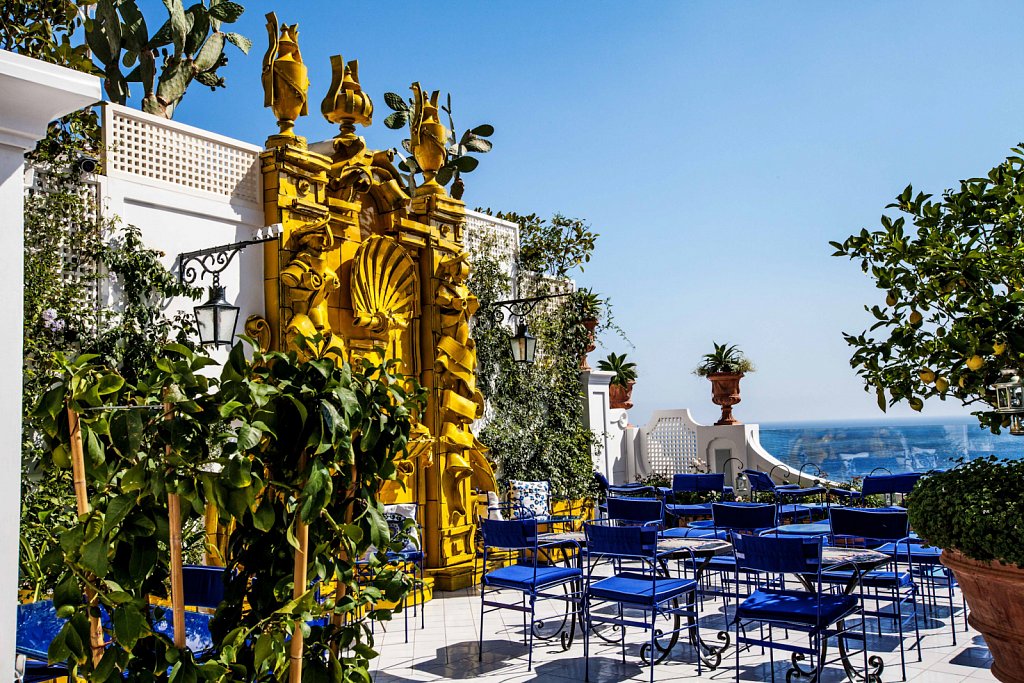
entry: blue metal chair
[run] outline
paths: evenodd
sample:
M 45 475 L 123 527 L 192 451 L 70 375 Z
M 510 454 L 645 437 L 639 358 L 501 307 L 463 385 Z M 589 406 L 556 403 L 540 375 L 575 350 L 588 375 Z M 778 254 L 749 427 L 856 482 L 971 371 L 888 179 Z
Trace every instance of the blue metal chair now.
M 590 637 L 598 625 L 610 625 L 624 629 L 628 626 L 643 628 L 650 632 L 649 642 L 641 646 L 641 658 L 648 660 L 650 667 L 650 681 L 654 681 L 654 665 L 668 656 L 681 631 L 689 631 L 696 637 L 699 624 L 699 606 L 696 596 L 697 583 L 691 579 L 674 578 L 658 572 L 669 553 L 659 554 L 657 548 L 659 524 L 638 524 L 616 520 L 599 520 L 585 523 L 588 555 L 588 565 L 584 604 L 584 650 L 586 662 L 585 679 L 589 681 Z M 612 576 L 601 578 L 594 576 L 594 568 L 607 559 L 620 568 Z M 601 614 L 594 606 L 613 604 L 618 608 L 615 615 Z M 658 621 L 663 618 L 673 620 L 674 626 L 670 629 L 659 628 Z M 638 563 L 639 567 L 627 570 L 620 569 L 623 563 Z M 658 636 L 671 638 L 664 648 L 657 641 Z M 622 655 L 625 661 L 625 638 L 623 632 Z M 689 623 L 681 627 L 680 622 L 684 616 Z M 698 656 L 698 675 L 701 671 L 701 661 Z M 679 605 L 679 598 L 685 599 L 684 607 Z
M 226 568 L 217 566 L 185 565 L 182 569 L 184 606 L 211 609 L 216 609 L 224 598 Z
M 798 484 L 777 485 L 768 473 L 747 469 L 742 472 L 750 484 L 751 493 L 770 493 L 774 503 L 778 505 L 780 519 L 795 519 L 804 516 L 810 521 L 812 516 L 810 508 L 800 505 L 786 502 L 792 500 L 801 500 L 808 497 L 826 494 L 826 488 L 819 486 L 801 488 Z
M 699 494 L 704 493 L 717 494 L 717 502 L 721 502 L 726 498 L 725 473 L 683 473 L 674 475 L 671 490 L 666 492 L 666 500 L 672 500 L 666 504 L 666 512 L 677 518 L 710 516 L 712 501 L 696 503 L 680 504 L 675 503 L 675 497 L 680 494 Z
M 734 534 L 749 534 L 756 535 L 774 528 L 778 525 L 778 506 L 768 503 L 714 503 L 712 507 L 713 530 L 717 539 L 731 539 Z M 705 576 L 711 577 L 710 572 L 716 572 L 721 580 L 722 590 L 713 590 L 706 586 L 702 588 L 706 595 L 721 595 L 728 605 L 729 598 L 741 598 L 748 594 L 750 587 L 757 584 L 746 579 L 740 580 L 736 573 L 735 557 L 731 554 L 712 557 L 706 567 Z M 725 586 L 729 573 L 735 578 L 735 591 L 728 591 Z M 741 592 L 740 588 L 745 586 L 748 590 Z
M 830 511 L 831 537 L 833 545 L 873 548 L 885 543 L 894 543 L 894 549 L 901 549 L 906 563 L 906 570 L 900 569 L 900 551 L 893 551 L 892 568 L 872 570 L 858 575 L 852 571 L 828 571 L 823 574 L 823 581 L 843 585 L 859 579 L 861 600 L 873 600 L 877 608 L 872 611 L 865 610 L 864 615 L 876 617 L 880 623 L 882 618 L 892 619 L 898 627 L 902 677 L 906 681 L 906 670 L 904 632 L 904 606 L 912 606 L 919 662 L 922 656 L 916 597 L 918 590 L 911 573 L 909 526 L 907 512 L 900 510 L 877 510 L 853 508 L 835 508 Z M 892 603 L 894 611 L 890 613 L 880 610 L 883 602 Z
M 812 680 L 819 680 L 824 664 L 825 643 L 833 636 L 841 639 L 851 637 L 851 627 L 845 625 L 848 618 L 860 615 L 860 633 L 853 635 L 864 644 L 864 666 L 866 678 L 868 662 L 864 616 L 856 596 L 827 593 L 822 590 L 822 539 L 818 537 L 759 536 L 734 534 L 733 541 L 737 575 L 741 571 L 780 577 L 790 574 L 803 576 L 815 590 L 810 591 L 788 590 L 781 588 L 758 588 L 738 605 L 732 624 L 735 628 L 736 656 L 736 680 L 739 681 L 740 655 L 741 645 L 769 647 L 773 682 L 774 678 L 774 657 L 771 651 L 778 649 L 793 653 L 793 665 L 786 678 L 807 676 Z M 808 646 L 792 642 L 775 642 L 773 631 L 775 627 L 807 634 Z M 768 639 L 750 637 L 746 633 L 744 622 L 768 627 Z M 811 672 L 798 667 L 798 661 L 810 656 Z M 779 585 L 769 580 L 768 585 Z
M 907 553 L 911 572 L 918 587 L 924 609 L 925 619 L 935 615 L 940 597 L 948 603 L 952 644 L 957 645 L 955 609 L 954 601 L 957 584 L 954 574 L 940 562 L 941 548 L 925 545 L 921 539 L 912 537 L 907 544 L 890 542 L 876 548 L 877 551 L 892 555 Z M 966 602 L 961 592 L 961 608 L 964 619 L 964 632 L 969 630 Z
M 653 523 L 659 525 L 663 524 L 664 512 L 664 505 L 662 501 L 654 498 L 610 497 L 607 501 L 607 515 L 608 519 L 640 523 Z
M 582 577 L 582 570 L 577 567 L 557 566 L 540 562 L 541 554 L 556 548 L 566 551 L 566 542 L 542 543 L 538 540 L 538 520 L 511 505 L 506 505 L 506 519 L 479 518 L 479 523 L 482 534 L 484 550 L 483 567 L 488 568 L 488 553 L 493 550 L 518 553 L 517 563 L 484 572 L 481 584 L 481 607 L 479 657 L 482 662 L 483 650 L 484 617 L 487 612 L 504 609 L 522 612 L 530 620 L 524 624 L 526 644 L 529 649 L 528 668 L 532 670 L 532 650 L 536 627 L 535 614 L 537 600 L 555 599 L 566 602 L 567 615 L 572 614 L 568 630 L 564 629 L 565 621 L 559 631 L 563 649 L 568 649 L 573 639 L 577 614 L 581 600 L 579 583 Z M 520 594 L 521 600 L 518 604 L 488 600 L 488 593 L 512 591 Z M 561 587 L 562 593 L 551 592 Z
M 389 562 L 400 565 L 411 566 L 419 595 L 419 601 L 413 605 L 414 617 L 417 611 L 421 622 L 421 629 L 425 628 L 425 590 L 424 573 L 425 555 L 422 550 L 423 529 L 418 520 L 419 505 L 411 503 L 411 510 L 404 510 L 404 506 L 400 505 L 385 506 L 384 518 L 389 527 L 390 537 L 396 538 L 403 534 L 406 539 L 401 549 L 387 551 L 386 556 Z M 409 614 L 406 596 L 401 604 L 404 617 L 405 641 L 408 642 Z
M 894 495 L 905 495 L 911 492 L 917 481 L 923 474 L 912 472 L 910 473 L 869 475 L 863 479 L 861 491 L 851 491 L 840 489 L 831 489 L 828 495 L 839 497 L 849 504 L 863 504 L 868 496 L 877 495 L 884 495 L 889 497 L 888 503 L 892 504 Z

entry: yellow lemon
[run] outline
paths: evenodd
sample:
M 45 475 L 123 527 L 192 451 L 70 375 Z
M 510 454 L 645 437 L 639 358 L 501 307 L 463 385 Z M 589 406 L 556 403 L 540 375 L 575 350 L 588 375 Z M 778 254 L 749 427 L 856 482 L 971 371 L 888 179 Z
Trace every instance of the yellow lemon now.
M 962 376 L 958 379 L 958 384 L 961 388 L 965 388 L 966 382 L 966 377 Z
M 970 370 L 975 371 L 979 370 L 984 364 L 984 360 L 981 356 L 975 355 L 966 360 L 966 365 Z
M 886 297 L 885 301 L 888 306 L 893 306 L 897 304 L 897 299 L 891 294 L 890 294 Z
M 919 376 L 922 381 L 927 384 L 935 381 L 936 376 L 934 372 L 928 368 L 924 368 L 919 372 Z
M 949 387 L 949 382 L 945 378 L 940 376 L 936 378 L 935 383 L 936 389 L 941 393 L 945 393 Z
M 917 325 L 921 323 L 923 319 L 922 313 L 913 310 L 909 318 L 910 325 Z
M 1000 355 L 1006 350 L 1006 346 L 1005 342 L 998 341 L 993 344 L 993 353 L 996 355 Z
M 919 412 L 923 409 L 923 402 L 920 398 L 912 397 L 907 401 L 912 409 Z

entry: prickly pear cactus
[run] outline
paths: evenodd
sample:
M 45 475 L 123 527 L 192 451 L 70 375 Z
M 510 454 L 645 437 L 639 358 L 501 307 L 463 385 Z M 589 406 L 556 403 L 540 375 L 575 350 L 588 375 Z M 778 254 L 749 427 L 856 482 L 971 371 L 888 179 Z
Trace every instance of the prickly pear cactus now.
M 222 25 L 235 22 L 245 10 L 240 4 L 226 0 L 209 0 L 209 5 L 199 2 L 185 9 L 182 0 L 163 0 L 169 17 L 151 37 L 146 22 L 135 0 L 98 0 L 94 16 L 86 21 L 86 38 L 105 80 L 105 89 L 111 101 L 124 105 L 129 95 L 129 83 L 141 83 L 144 89 L 143 110 L 169 119 L 193 80 L 213 89 L 225 86 L 225 79 L 216 73 L 228 60 L 224 47 L 228 42 L 247 54 L 252 42 L 241 34 L 221 31 Z M 121 68 L 131 69 L 126 75 Z

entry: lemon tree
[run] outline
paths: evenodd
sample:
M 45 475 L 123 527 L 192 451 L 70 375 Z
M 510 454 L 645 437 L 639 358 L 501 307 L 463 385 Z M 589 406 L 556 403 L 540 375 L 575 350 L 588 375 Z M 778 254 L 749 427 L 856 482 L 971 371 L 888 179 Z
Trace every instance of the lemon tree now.
M 860 334 L 843 333 L 852 350 L 851 365 L 864 380 L 866 391 L 875 392 L 880 409 L 903 402 L 920 411 L 927 397 L 956 400 L 973 407 L 979 422 L 997 432 L 1004 426 L 1003 417 L 994 411 L 994 394 L 990 388 L 1004 368 L 1024 368 L 1024 208 L 1024 144 L 984 176 L 961 181 L 958 188 L 945 191 L 940 199 L 907 187 L 883 213 L 879 230 L 864 229 L 841 242 L 829 242 L 836 250 L 834 255 L 855 260 L 880 290 L 882 303 L 865 305 L 876 322 Z

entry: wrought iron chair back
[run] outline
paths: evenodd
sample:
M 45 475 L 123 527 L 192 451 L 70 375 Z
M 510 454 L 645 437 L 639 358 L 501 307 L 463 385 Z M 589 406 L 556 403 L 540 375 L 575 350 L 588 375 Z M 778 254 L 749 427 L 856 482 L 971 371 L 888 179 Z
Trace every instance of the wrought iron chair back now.
M 664 518 L 664 503 L 660 500 L 652 498 L 610 497 L 607 501 L 607 515 L 608 519 L 642 523 L 649 522 L 661 524 Z

